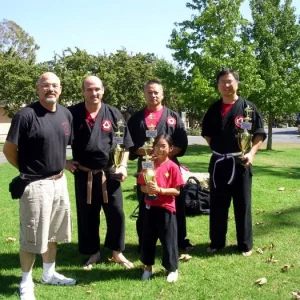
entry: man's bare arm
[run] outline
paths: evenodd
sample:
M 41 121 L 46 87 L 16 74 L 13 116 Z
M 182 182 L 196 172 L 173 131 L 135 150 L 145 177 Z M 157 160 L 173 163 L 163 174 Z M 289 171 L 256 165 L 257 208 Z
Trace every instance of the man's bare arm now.
M 211 138 L 212 137 L 204 136 L 204 138 L 209 146 L 210 146 Z
M 15 168 L 19 169 L 18 160 L 18 146 L 15 144 L 8 141 L 6 141 L 3 147 L 3 152 L 5 156 L 9 163 L 15 167 Z

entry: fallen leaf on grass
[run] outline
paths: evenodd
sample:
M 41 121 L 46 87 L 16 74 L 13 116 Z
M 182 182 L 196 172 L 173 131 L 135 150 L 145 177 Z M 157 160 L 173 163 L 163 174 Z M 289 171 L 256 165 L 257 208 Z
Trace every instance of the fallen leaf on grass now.
M 256 212 L 256 214 L 263 213 L 266 211 L 262 209 L 257 209 Z
M 92 292 L 93 291 L 89 290 L 85 292 L 88 294 L 91 294 Z
M 93 264 L 88 264 L 90 265 L 85 265 L 83 268 L 83 270 L 87 271 L 91 271 L 93 268 Z
M 15 242 L 16 240 L 16 238 L 11 237 L 7 237 L 6 240 L 6 242 Z
M 263 284 L 267 283 L 267 279 L 264 277 L 258 279 L 255 281 L 255 285 L 256 284 L 260 286 L 265 285 Z
M 255 224 L 256 226 L 263 225 L 265 224 L 262 222 L 256 222 Z
M 270 256 L 266 261 L 266 262 L 271 263 L 275 263 L 279 261 L 280 260 L 275 259 L 274 255 L 271 254 Z
M 190 260 L 190 259 L 193 257 L 188 254 L 181 254 L 181 257 L 180 255 L 179 260 L 186 261 Z
M 275 215 L 279 215 L 283 213 L 282 211 L 279 211 L 275 212 Z
M 278 191 L 284 191 L 286 189 L 284 187 L 280 187 L 279 189 L 278 187 Z
M 296 299 L 300 299 L 300 291 L 296 291 L 298 292 L 292 292 L 292 294 L 295 298 Z
M 163 289 L 159 292 L 159 296 L 162 296 L 164 292 L 164 289 Z
M 263 254 L 264 252 L 261 248 L 257 248 L 256 252 L 260 254 Z
M 261 249 L 263 252 L 267 250 L 272 250 L 275 246 L 271 241 L 271 244 L 266 246 L 264 246 L 262 247 L 257 249 Z
M 289 270 L 294 266 L 292 265 L 287 264 L 283 266 L 282 265 L 281 270 L 283 272 L 285 272 Z

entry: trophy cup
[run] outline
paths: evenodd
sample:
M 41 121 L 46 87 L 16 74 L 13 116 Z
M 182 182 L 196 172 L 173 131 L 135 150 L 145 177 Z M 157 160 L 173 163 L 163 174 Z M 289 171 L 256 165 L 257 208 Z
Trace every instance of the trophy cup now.
M 153 144 L 149 141 L 144 143 L 143 147 L 145 151 L 145 155 L 143 158 L 146 160 L 142 162 L 142 167 L 145 171 L 143 173 L 144 179 L 146 183 L 151 182 L 155 182 L 155 175 L 156 175 L 154 167 L 154 162 L 150 159 L 152 158 L 150 154 L 149 156 L 149 150 L 152 151 Z M 157 195 L 153 194 L 147 194 L 145 199 L 148 200 L 157 200 Z
M 116 146 L 115 147 L 112 151 L 112 157 L 113 165 L 111 168 L 111 172 L 110 177 L 115 180 L 121 180 L 121 179 L 123 175 L 122 173 L 116 173 L 116 169 L 120 166 L 123 159 L 125 150 L 123 146 L 123 128 L 126 126 L 121 118 L 117 123 L 117 131 L 115 132 L 115 136 L 113 137 L 113 141 Z
M 238 144 L 240 149 L 242 153 L 240 157 L 241 158 L 243 158 L 247 150 L 251 148 L 252 134 L 248 131 L 252 129 L 252 123 L 249 121 L 253 120 L 250 118 L 250 113 L 254 111 L 252 109 L 248 104 L 247 107 L 245 109 L 245 113 L 246 115 L 241 125 L 242 132 L 239 132 L 238 135 Z

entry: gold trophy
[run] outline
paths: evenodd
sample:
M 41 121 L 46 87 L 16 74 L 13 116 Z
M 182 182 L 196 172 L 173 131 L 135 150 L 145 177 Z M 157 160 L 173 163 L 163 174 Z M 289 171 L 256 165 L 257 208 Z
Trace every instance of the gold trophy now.
M 154 167 L 154 163 L 151 159 L 152 157 L 153 156 L 149 155 L 149 151 L 152 151 L 153 143 L 152 143 L 150 141 L 144 143 L 143 147 L 145 151 L 145 155 L 143 158 L 146 160 L 142 162 L 142 167 L 145 171 L 143 173 L 144 179 L 146 183 L 151 182 L 155 182 L 155 175 L 156 175 Z M 147 194 L 146 196 L 146 200 L 157 200 L 157 195 L 153 194 Z
M 111 178 L 116 180 L 120 180 L 124 174 L 120 173 L 116 173 L 116 169 L 120 167 L 122 161 L 124 156 L 125 149 L 123 145 L 123 130 L 125 126 L 125 125 L 122 119 L 120 119 L 117 123 L 117 131 L 115 132 L 115 136 L 113 137 L 113 141 L 116 146 L 115 147 L 112 151 L 112 157 L 113 165 L 111 169 Z
M 151 123 L 146 131 L 146 137 L 150 139 L 149 140 L 145 142 L 143 146 L 142 147 L 145 151 L 144 161 L 142 163 L 142 168 L 145 170 L 143 174 L 146 183 L 151 182 L 155 182 L 155 175 L 156 175 L 154 167 L 154 163 L 152 159 L 152 155 L 153 147 L 154 140 L 157 135 L 157 130 L 155 129 L 155 125 L 152 124 Z M 147 194 L 146 196 L 146 200 L 157 200 L 157 195 L 153 194 Z M 150 113 L 148 118 L 151 120 L 155 119 L 155 115 L 151 113 Z
M 254 111 L 253 110 L 248 104 L 247 107 L 245 109 L 245 113 L 246 115 L 242 123 L 241 124 L 241 128 L 243 131 L 238 133 L 238 140 L 239 148 L 241 149 L 242 155 L 241 153 L 241 158 L 243 158 L 247 150 L 251 148 L 252 140 L 252 134 L 248 131 L 252 129 L 252 123 L 249 121 L 253 120 L 250 118 L 250 113 Z

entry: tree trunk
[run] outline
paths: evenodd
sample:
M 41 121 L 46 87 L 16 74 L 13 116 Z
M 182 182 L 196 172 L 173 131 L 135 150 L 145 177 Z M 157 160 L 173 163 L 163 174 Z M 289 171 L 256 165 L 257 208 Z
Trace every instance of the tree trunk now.
M 267 144 L 267 148 L 265 149 L 269 150 L 272 150 L 272 130 L 273 116 L 271 112 L 269 112 L 268 119 L 268 129 Z

